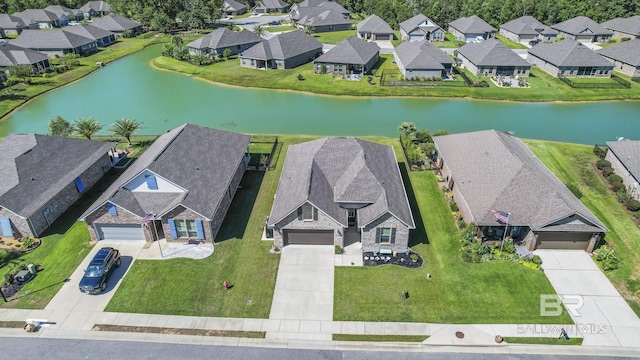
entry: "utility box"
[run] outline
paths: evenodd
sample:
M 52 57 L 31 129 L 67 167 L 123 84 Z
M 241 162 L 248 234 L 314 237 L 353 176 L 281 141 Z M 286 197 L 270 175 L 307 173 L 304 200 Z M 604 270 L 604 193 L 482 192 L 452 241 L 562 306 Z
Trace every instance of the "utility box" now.
M 28 271 L 32 274 L 35 275 L 37 272 L 36 265 L 34 264 L 29 264 L 27 267 Z

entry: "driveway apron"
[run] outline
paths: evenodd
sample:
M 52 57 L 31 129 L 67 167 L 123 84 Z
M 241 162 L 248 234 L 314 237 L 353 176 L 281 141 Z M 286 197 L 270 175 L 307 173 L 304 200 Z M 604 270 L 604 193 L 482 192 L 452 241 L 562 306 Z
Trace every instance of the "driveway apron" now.
M 269 320 L 279 320 L 279 325 L 266 334 L 268 338 L 304 339 L 331 339 L 331 328 L 330 324 L 333 318 L 334 268 L 334 247 L 325 245 L 288 245 L 283 248 L 280 261 L 274 294 Z
M 538 250 L 534 252 L 544 260 L 542 266 L 546 275 L 557 293 L 563 298 L 563 302 L 576 325 L 577 329 L 584 337 L 583 345 L 598 346 L 611 346 L 640 347 L 640 320 L 588 254 L 584 251 L 566 250 Z

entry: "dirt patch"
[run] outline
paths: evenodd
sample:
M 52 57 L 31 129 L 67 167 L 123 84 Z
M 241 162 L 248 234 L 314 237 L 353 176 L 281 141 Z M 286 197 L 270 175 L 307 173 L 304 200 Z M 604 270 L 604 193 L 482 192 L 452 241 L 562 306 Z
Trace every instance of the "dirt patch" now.
M 97 324 L 91 329 L 95 331 L 131 332 L 144 333 L 168 334 L 175 335 L 187 335 L 204 336 L 227 337 L 258 338 L 265 338 L 267 332 L 249 331 L 238 331 L 218 330 L 196 329 L 173 328 L 157 327 L 129 326 L 115 325 L 101 324 Z

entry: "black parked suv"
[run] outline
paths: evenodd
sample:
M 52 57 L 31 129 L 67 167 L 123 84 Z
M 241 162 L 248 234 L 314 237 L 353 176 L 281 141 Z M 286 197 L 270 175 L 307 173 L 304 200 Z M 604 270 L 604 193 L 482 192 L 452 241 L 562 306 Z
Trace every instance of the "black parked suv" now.
M 83 277 L 80 282 L 79 287 L 80 291 L 89 294 L 98 294 L 106 289 L 108 279 L 115 267 L 119 267 L 121 264 L 120 254 L 118 250 L 110 247 L 106 247 L 101 249 L 100 249 L 91 261 Z

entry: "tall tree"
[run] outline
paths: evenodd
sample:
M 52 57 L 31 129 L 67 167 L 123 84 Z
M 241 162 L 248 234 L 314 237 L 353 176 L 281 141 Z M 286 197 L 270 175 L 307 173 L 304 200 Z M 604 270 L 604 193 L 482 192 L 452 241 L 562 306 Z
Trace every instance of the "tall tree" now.
M 50 119 L 48 127 L 48 134 L 52 136 L 60 136 L 67 137 L 72 135 L 74 131 L 73 127 L 70 123 L 60 116 L 59 115 L 54 119 Z
M 77 135 L 82 136 L 90 140 L 93 135 L 98 132 L 102 129 L 102 125 L 92 117 L 88 117 L 86 118 L 79 118 L 74 121 L 73 126 L 74 131 Z
M 140 129 L 141 123 L 133 119 L 129 118 L 123 118 L 116 120 L 112 127 L 111 131 L 114 135 L 121 136 L 127 139 L 128 145 L 131 146 L 131 141 L 130 139 L 133 133 Z

